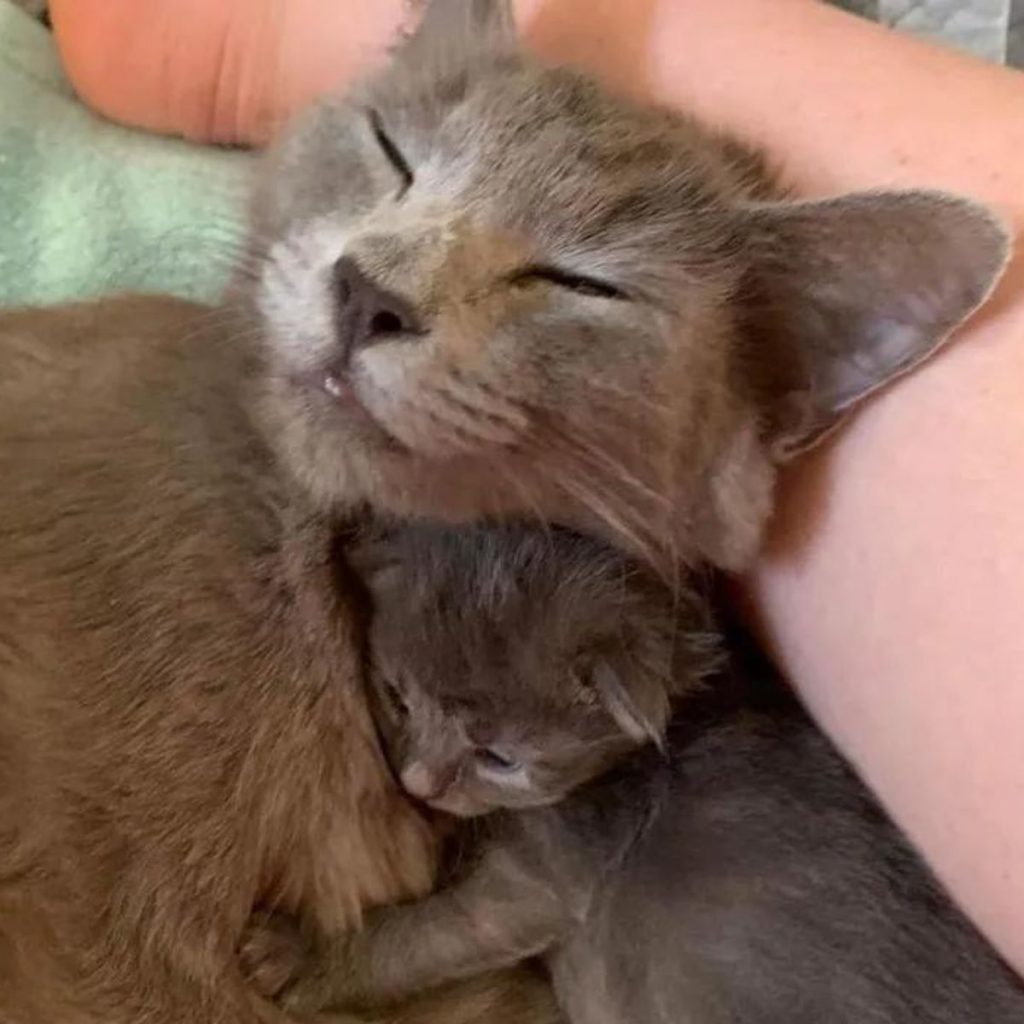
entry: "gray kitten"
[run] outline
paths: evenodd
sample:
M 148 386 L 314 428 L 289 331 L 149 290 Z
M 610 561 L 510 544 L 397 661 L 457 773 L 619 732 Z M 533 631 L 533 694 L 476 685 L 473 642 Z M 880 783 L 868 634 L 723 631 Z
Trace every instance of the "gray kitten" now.
M 310 951 L 282 919 L 253 934 L 245 951 L 262 982 L 284 989 L 284 1004 L 303 1012 L 341 1003 L 371 1005 L 536 955 L 544 956 L 561 1002 L 573 1024 L 654 1024 L 687 1021 L 764 1024 L 946 1024 L 1018 1022 L 1024 1019 L 1024 989 L 952 904 L 826 739 L 752 652 L 735 657 L 704 687 L 700 679 L 714 667 L 708 604 L 693 592 L 678 601 L 619 557 L 577 537 L 514 530 L 450 532 L 411 528 L 377 545 L 366 563 L 376 608 L 371 640 L 380 726 L 395 769 L 432 806 L 467 815 L 498 811 L 475 831 L 475 854 L 454 884 L 426 900 L 373 913 L 363 931 Z M 679 713 L 666 731 L 670 697 Z M 681 614 L 681 633 L 674 638 L 671 623 Z
M 391 539 L 360 544 L 349 556 L 370 581 L 375 610 L 370 623 L 369 670 L 374 715 L 391 762 L 404 788 L 434 809 L 461 817 L 484 815 L 499 808 L 522 809 L 553 804 L 645 743 L 660 741 L 673 696 L 695 689 L 712 666 L 715 649 L 711 632 L 696 628 L 702 610 L 694 594 L 685 589 L 676 596 L 615 552 L 594 541 L 557 530 L 537 535 L 521 529 L 438 529 L 404 528 Z M 685 608 L 693 629 L 677 635 L 676 618 Z

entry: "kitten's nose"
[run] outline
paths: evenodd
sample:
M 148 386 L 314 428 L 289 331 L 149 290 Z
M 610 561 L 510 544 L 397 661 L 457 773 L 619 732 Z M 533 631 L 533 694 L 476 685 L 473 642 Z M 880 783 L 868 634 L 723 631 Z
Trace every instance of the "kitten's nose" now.
M 337 261 L 334 270 L 339 339 L 347 359 L 360 349 L 398 335 L 413 335 L 421 332 L 421 326 L 414 309 L 408 301 L 376 285 L 352 257 L 344 256 Z

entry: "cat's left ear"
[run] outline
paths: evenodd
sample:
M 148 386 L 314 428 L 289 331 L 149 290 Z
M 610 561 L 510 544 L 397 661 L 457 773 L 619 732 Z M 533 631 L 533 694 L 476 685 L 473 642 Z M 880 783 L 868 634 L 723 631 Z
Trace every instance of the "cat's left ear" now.
M 744 302 L 749 347 L 742 353 L 752 374 L 770 457 L 781 461 L 813 444 L 831 430 L 848 410 L 870 393 L 924 361 L 987 298 L 1006 265 L 1011 247 L 1007 231 L 994 215 L 974 202 L 940 192 L 856 193 L 829 200 L 751 204 L 746 212 L 752 261 Z
M 598 699 L 625 734 L 639 744 L 651 742 L 661 749 L 670 711 L 670 702 L 665 687 L 638 673 L 631 688 L 625 687 L 613 663 L 602 659 L 597 662 L 590 672 L 589 679 Z

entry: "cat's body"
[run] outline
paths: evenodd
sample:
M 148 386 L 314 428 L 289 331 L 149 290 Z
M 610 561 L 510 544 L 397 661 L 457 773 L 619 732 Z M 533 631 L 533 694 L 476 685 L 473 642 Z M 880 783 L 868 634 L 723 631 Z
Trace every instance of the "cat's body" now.
M 308 510 L 282 480 L 240 400 L 251 372 L 245 353 L 210 326 L 209 311 L 170 300 L 128 299 L 58 311 L 12 313 L 0 318 L 0 476 L 3 480 L 0 558 L 0 1017 L 5 1021 L 229 1022 L 254 1019 L 234 966 L 234 946 L 253 905 L 263 900 L 304 909 L 324 923 L 355 922 L 362 906 L 426 888 L 432 873 L 431 831 L 387 779 L 361 695 L 359 648 L 347 596 L 335 581 L 329 522 Z M 55 956 L 42 977 L 19 976 L 20 950 L 29 958 Z M 26 920 L 56 939 L 34 951 L 22 940 Z
M 366 502 L 379 512 L 473 520 L 494 512 L 568 521 L 642 551 L 672 577 L 677 559 L 737 566 L 751 558 L 770 507 L 775 458 L 815 437 L 866 392 L 927 356 L 986 295 L 1006 259 L 1006 233 L 973 203 L 934 194 L 870 195 L 817 203 L 769 202 L 757 156 L 686 119 L 617 101 L 581 75 L 542 67 L 519 51 L 499 0 L 435 0 L 387 72 L 346 99 L 329 103 L 279 146 L 255 205 L 254 226 L 235 292 L 216 317 L 169 300 L 129 300 L 5 315 L 0 324 L 0 973 L 6 1017 L 16 1023 L 237 1024 L 275 1015 L 244 988 L 231 948 L 253 906 L 266 899 L 327 930 L 355 918 L 362 905 L 419 892 L 431 877 L 432 835 L 384 770 L 362 702 L 347 591 L 328 568 L 334 517 Z
M 19 311 L 0 316 L 0 478 L 4 480 L 0 548 L 0 1022 L 11 1024 L 241 1024 L 284 1019 L 245 985 L 237 964 L 236 944 L 255 905 L 290 907 L 316 929 L 356 924 L 364 907 L 422 892 L 432 883 L 436 836 L 426 819 L 403 797 L 386 770 L 364 700 L 356 605 L 335 553 L 331 519 L 310 509 L 274 461 L 250 414 L 255 358 L 209 310 L 171 299 L 128 298 L 52 311 Z M 553 1009 L 533 983 L 509 978 L 403 1011 L 402 1020 L 549 1022 Z
M 291 964 L 297 974 L 285 1003 L 308 1010 L 340 1001 L 365 1006 L 540 954 L 550 968 L 557 994 L 572 1024 L 965 1024 L 1010 1024 L 1024 1019 L 1024 988 L 948 898 L 850 769 L 761 659 L 734 637 L 729 661 L 700 686 L 693 673 L 709 664 L 693 641 L 707 629 L 710 611 L 688 594 L 679 636 L 648 627 L 673 609 L 672 594 L 638 591 L 627 564 L 571 540 L 502 531 L 505 556 L 494 555 L 494 538 L 479 530 L 475 541 L 460 540 L 465 560 L 451 567 L 452 544 L 442 537 L 394 545 L 397 561 L 371 582 L 378 614 L 392 619 L 400 606 L 419 647 L 418 657 L 387 623 L 371 632 L 372 655 L 384 676 L 401 669 L 404 707 L 399 724 L 381 723 L 396 770 L 424 761 L 439 772 L 446 756 L 459 760 L 450 791 L 431 794 L 431 805 L 442 806 L 467 785 L 474 762 L 445 743 L 418 738 L 425 724 L 439 736 L 446 724 L 422 704 L 440 693 L 444 717 L 482 735 L 520 733 L 525 778 L 505 791 L 491 787 L 491 808 L 529 806 L 519 790 L 532 787 L 541 803 L 551 782 L 537 769 L 576 740 L 578 765 L 560 767 L 566 777 L 584 772 L 595 729 L 567 704 L 547 723 L 538 720 L 536 692 L 566 689 L 567 665 L 592 663 L 595 648 L 616 667 L 624 703 L 647 706 L 652 650 L 660 644 L 676 675 L 661 680 L 666 691 L 680 695 L 673 723 L 648 718 L 663 747 L 638 747 L 558 803 L 474 819 L 458 881 L 426 900 L 372 914 L 366 929 Z M 490 711 L 483 710 L 477 670 L 490 665 Z M 619 610 L 618 651 L 609 642 L 607 610 Z M 438 682 L 438 667 L 454 663 L 459 654 L 465 671 Z M 486 651 L 459 636 L 500 636 Z M 537 679 L 527 681 L 516 668 L 531 662 Z M 634 657 L 640 637 L 646 656 Z

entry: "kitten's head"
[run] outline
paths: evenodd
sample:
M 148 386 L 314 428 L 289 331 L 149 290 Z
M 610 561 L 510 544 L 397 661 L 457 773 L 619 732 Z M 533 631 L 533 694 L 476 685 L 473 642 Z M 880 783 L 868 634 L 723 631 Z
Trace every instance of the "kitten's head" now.
M 686 591 L 677 596 L 622 557 L 595 542 L 564 532 L 509 528 L 407 526 L 357 545 L 350 558 L 368 584 L 373 606 L 369 636 L 371 703 L 390 762 L 406 790 L 437 809 L 463 816 L 551 803 L 640 745 L 661 740 L 673 696 L 695 686 L 711 664 L 715 648 L 703 626 L 702 604 Z
M 779 202 L 758 156 L 682 117 L 614 98 L 580 73 L 542 66 L 519 50 L 505 4 L 494 0 L 433 0 L 417 33 L 399 48 L 385 73 L 311 113 L 277 146 L 255 208 L 250 296 L 268 346 L 271 431 L 295 474 L 324 503 L 368 500 L 379 509 L 451 520 L 530 514 L 592 532 L 663 562 L 666 552 L 735 569 L 755 552 L 770 505 L 775 463 L 821 436 L 857 400 L 926 357 L 986 295 L 1007 258 L 1007 236 L 989 214 L 967 201 L 930 193 L 864 194 L 816 202 Z

